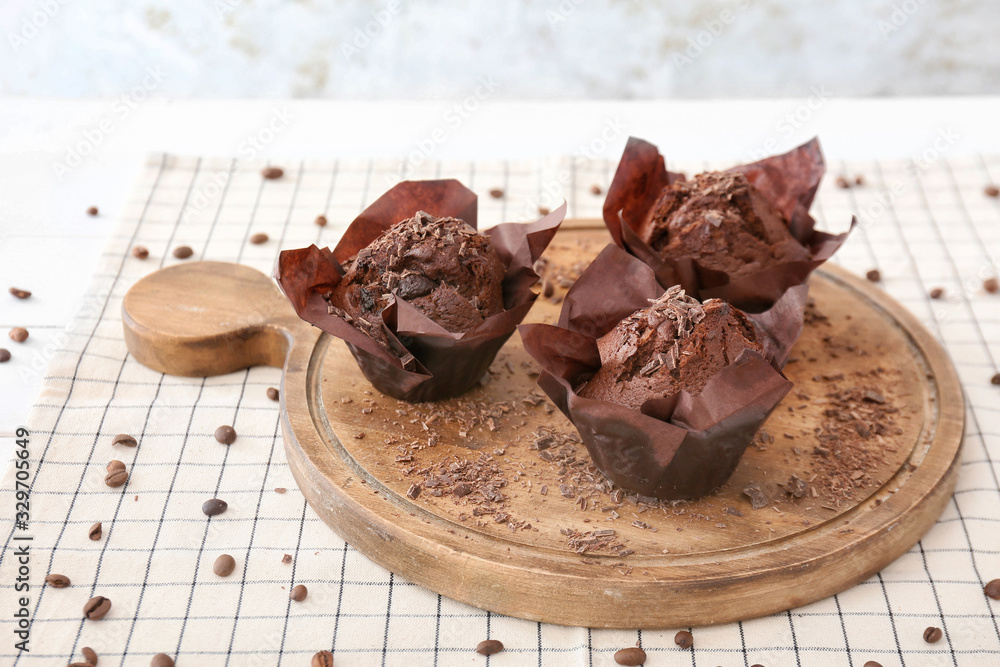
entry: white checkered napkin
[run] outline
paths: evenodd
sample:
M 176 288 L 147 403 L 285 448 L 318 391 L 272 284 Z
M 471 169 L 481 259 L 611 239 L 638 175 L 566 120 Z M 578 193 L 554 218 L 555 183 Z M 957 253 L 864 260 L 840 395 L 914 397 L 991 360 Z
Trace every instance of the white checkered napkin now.
M 567 198 L 572 217 L 599 217 L 603 196 L 590 193 L 594 183 L 606 188 L 614 172 L 614 161 L 426 162 L 417 172 L 390 161 L 286 161 L 282 180 L 261 180 L 260 165 L 215 159 L 154 156 L 142 171 L 79 314 L 60 340 L 30 421 L 31 517 L 27 532 L 3 522 L 0 580 L 6 587 L 0 617 L 0 664 L 62 665 L 81 658 L 80 647 L 92 646 L 104 665 L 146 665 L 158 651 L 176 656 L 178 665 L 306 665 L 316 650 L 333 649 L 338 665 L 467 665 L 487 662 L 471 650 L 480 639 L 495 637 L 507 646 L 489 665 L 611 665 L 614 651 L 641 642 L 652 664 L 859 666 L 872 659 L 884 665 L 983 665 L 1000 663 L 997 605 L 982 594 L 982 583 L 1000 576 L 1000 502 L 996 460 L 1000 460 L 1000 389 L 989 384 L 1000 357 L 1000 299 L 981 290 L 982 278 L 995 273 L 1000 249 L 1000 202 L 982 195 L 984 184 L 1000 181 L 1000 156 L 937 160 L 914 169 L 901 162 L 835 164 L 813 210 L 823 228 L 841 231 L 854 211 L 866 221 L 835 259 L 857 273 L 879 267 L 885 288 L 915 312 L 945 343 L 961 375 L 970 407 L 960 486 L 938 525 L 912 550 L 880 574 L 837 596 L 785 614 L 694 631 L 696 649 L 684 653 L 673 644 L 674 631 L 600 631 L 540 624 L 483 612 L 438 596 L 390 574 L 348 546 L 317 518 L 296 488 L 285 461 L 276 406 L 264 391 L 280 382 L 280 370 L 262 367 L 207 379 L 168 377 L 148 370 L 126 354 L 119 314 L 122 295 L 140 276 L 175 262 L 170 249 L 189 244 L 197 258 L 242 262 L 269 273 L 279 248 L 333 244 L 356 213 L 400 178 L 456 177 L 480 193 L 481 223 L 527 219 Z M 15 651 L 12 588 L 18 569 L 14 536 L 31 535 L 31 653 Z M 128 486 L 114 490 L 103 485 L 105 463 L 116 457 L 131 470 Z M 114 607 L 102 621 L 82 621 L 82 605 L 95 594 L 111 598 Z M 212 563 L 222 552 L 234 556 L 237 569 L 226 579 L 212 574 Z M 199 508 L 211 496 L 228 500 L 226 514 L 208 520 Z M 211 434 L 221 424 L 232 424 L 240 436 L 232 446 L 219 445 Z M 3 507 L 14 506 L 14 469 L 9 467 L 0 486 Z M 834 176 L 864 174 L 866 185 L 845 190 L 832 187 Z M 74 584 L 64 590 L 41 586 L 49 571 L 68 575 Z M 111 438 L 122 431 L 139 437 L 138 449 L 111 448 Z M 921 638 L 925 627 L 940 626 L 946 636 L 933 646 Z M 305 602 L 289 601 L 290 587 L 302 583 L 310 590 Z M 137 243 L 151 250 L 144 262 L 128 254 Z M 88 528 L 102 521 L 103 539 L 88 540 Z M 946 298 L 930 301 L 926 292 L 940 285 Z M 255 246 L 247 238 L 260 231 L 271 241 Z M 323 229 L 312 222 L 323 213 L 332 223 Z M 495 187 L 506 191 L 501 199 L 486 194 Z

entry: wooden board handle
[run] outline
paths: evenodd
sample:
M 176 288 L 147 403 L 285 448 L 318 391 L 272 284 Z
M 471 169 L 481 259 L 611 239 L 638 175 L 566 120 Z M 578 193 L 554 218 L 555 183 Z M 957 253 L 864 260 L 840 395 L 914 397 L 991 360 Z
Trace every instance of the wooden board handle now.
M 312 343 L 320 332 L 297 317 L 293 309 L 268 276 L 252 268 L 232 263 L 212 262 L 194 262 L 161 269 L 137 281 L 125 295 L 122 307 L 124 337 L 130 353 L 141 363 L 163 373 L 187 376 L 206 376 L 222 374 L 255 365 L 283 366 L 292 344 L 297 340 Z

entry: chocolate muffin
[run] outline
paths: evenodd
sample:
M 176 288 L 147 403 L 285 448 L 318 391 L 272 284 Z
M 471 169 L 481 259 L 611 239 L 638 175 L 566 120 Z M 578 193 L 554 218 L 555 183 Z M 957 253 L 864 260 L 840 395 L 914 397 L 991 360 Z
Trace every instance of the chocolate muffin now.
M 456 333 L 464 332 L 504 309 L 502 282 L 505 269 L 490 240 L 460 219 L 434 216 L 420 210 L 414 217 L 398 223 L 360 251 L 345 267 L 346 273 L 339 286 L 326 296 L 331 312 L 336 312 L 387 347 L 388 341 L 383 331 L 381 314 L 393 294 L 406 301 L 448 331 Z
M 739 172 L 706 172 L 696 176 L 690 181 L 677 181 L 665 187 L 653 208 L 642 235 L 644 241 L 665 258 L 694 257 L 702 267 L 726 272 L 732 277 L 754 273 L 782 262 L 811 259 L 809 251 L 790 234 L 787 219 Z
M 577 393 L 582 397 L 607 401 L 638 410 L 648 399 L 669 397 L 683 390 L 694 395 L 701 393 L 709 379 L 735 360 L 747 348 L 764 355 L 764 351 L 751 324 L 742 312 L 722 300 L 710 299 L 703 304 L 685 294 L 679 286 L 674 286 L 648 307 L 634 312 L 597 341 L 602 367 Z

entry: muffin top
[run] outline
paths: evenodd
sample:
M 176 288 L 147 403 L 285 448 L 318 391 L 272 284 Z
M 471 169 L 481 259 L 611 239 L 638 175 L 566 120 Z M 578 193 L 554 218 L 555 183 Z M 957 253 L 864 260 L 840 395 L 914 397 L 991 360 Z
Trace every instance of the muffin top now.
M 709 379 L 735 360 L 746 348 L 764 354 L 752 325 L 743 313 L 726 302 L 713 298 L 702 304 L 685 294 L 679 286 L 674 286 L 647 307 L 636 311 L 599 339 L 598 344 L 602 365 L 598 372 L 577 392 L 583 397 L 607 401 L 638 410 L 646 400 L 671 396 L 683 390 L 696 396 L 703 390 Z

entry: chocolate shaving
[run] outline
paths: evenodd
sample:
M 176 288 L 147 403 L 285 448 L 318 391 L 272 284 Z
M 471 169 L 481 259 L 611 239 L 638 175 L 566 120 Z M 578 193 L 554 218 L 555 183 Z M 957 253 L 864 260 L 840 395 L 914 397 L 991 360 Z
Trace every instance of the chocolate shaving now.
M 684 177 L 666 170 L 664 158 L 653 144 L 630 136 L 604 204 L 604 220 L 616 244 L 652 267 L 659 282 L 665 287 L 681 285 L 687 293 L 702 301 L 711 298 L 720 298 L 747 312 L 761 312 L 771 307 L 791 287 L 803 284 L 810 273 L 833 255 L 846 240 L 851 231 L 838 235 L 815 231 L 815 222 L 808 212 L 826 168 L 818 140 L 813 140 L 787 153 L 770 157 L 754 163 L 733 167 L 727 171 L 742 173 L 752 184 L 787 220 L 791 236 L 809 252 L 809 260 L 786 261 L 751 274 L 738 276 L 700 266 L 696 257 L 665 258 L 640 238 L 639 232 L 650 216 L 663 188 Z M 855 217 L 851 224 L 852 231 L 857 221 Z
M 386 192 L 351 223 L 335 249 L 311 247 L 282 251 L 273 275 L 300 317 L 333 336 L 343 339 L 366 377 L 380 391 L 402 400 L 413 402 L 430 401 L 460 395 L 479 383 L 495 356 L 538 297 L 530 288 L 540 279 L 532 267 L 559 228 L 566 210 L 565 204 L 534 223 L 505 223 L 484 231 L 505 266 L 503 289 L 505 310 L 462 333 L 449 332 L 406 301 L 404 293 L 419 293 L 423 286 L 407 283 L 401 295 L 398 283 L 380 314 L 381 324 L 372 324 L 363 318 L 350 319 L 344 312 L 325 301 L 344 276 L 344 265 L 396 223 L 413 217 L 416 211 L 426 211 L 435 216 L 460 218 L 474 230 L 477 222 L 476 195 L 455 180 L 404 181 Z M 457 242 L 461 235 L 445 242 Z
M 770 503 L 767 497 L 756 482 L 752 482 L 743 489 L 743 494 L 749 497 L 751 501 L 751 505 L 754 510 L 760 509 L 765 507 Z

